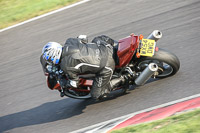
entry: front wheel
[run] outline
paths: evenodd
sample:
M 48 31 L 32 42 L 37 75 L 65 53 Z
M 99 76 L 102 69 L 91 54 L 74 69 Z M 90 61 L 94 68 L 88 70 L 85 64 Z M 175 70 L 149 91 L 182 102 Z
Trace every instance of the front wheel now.
M 165 78 L 173 75 L 177 73 L 180 67 L 180 62 L 176 55 L 163 49 L 159 49 L 159 51 L 155 52 L 154 56 L 152 57 L 141 57 L 139 61 L 138 66 L 140 69 L 144 69 L 148 64 L 152 63 L 152 62 L 157 64 L 158 66 L 158 70 L 155 77 L 158 78 Z
M 83 88 L 79 88 L 74 90 L 72 89 L 64 89 L 64 95 L 70 97 L 70 98 L 79 99 L 90 99 L 91 97 L 90 91 L 87 90 L 90 90 L 90 87 L 85 87 Z

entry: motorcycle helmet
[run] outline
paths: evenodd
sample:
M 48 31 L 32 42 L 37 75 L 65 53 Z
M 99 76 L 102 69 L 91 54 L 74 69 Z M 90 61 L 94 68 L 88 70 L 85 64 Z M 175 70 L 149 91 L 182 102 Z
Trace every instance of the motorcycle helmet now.
M 62 45 L 58 44 L 60 43 L 54 42 L 50 42 L 48 43 L 44 46 L 42 50 L 42 54 L 43 58 L 47 61 L 48 64 L 53 64 L 51 63 L 56 64 L 57 64 L 59 63 L 62 51 Z

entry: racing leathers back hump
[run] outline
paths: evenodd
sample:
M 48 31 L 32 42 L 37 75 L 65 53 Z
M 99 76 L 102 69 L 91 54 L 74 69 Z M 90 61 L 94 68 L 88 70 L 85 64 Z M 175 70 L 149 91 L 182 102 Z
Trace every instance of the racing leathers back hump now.
M 64 73 L 68 75 L 71 80 L 78 80 L 78 75 L 81 74 L 87 74 L 87 73 L 91 74 L 95 74 L 102 70 L 105 66 L 111 70 L 112 72 L 113 70 L 115 65 L 112 56 L 112 49 L 107 47 L 103 44 L 98 44 L 98 45 L 94 43 L 92 44 L 85 44 L 81 43 L 79 39 L 75 38 L 68 38 L 63 48 L 63 50 L 61 58 L 61 62 L 60 66 Z M 109 62 L 110 60 L 110 64 Z

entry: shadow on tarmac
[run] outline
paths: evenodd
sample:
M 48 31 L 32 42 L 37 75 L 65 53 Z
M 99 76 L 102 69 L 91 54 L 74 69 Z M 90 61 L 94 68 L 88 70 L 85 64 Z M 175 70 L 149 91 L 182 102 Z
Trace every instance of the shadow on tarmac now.
M 118 97 L 123 96 L 126 94 L 118 93 L 116 93 L 100 101 L 96 101 L 92 99 L 82 100 L 73 99 L 69 98 L 66 98 L 62 100 L 51 102 L 46 103 L 34 108 L 20 112 L 4 116 L 0 117 L 0 132 L 4 132 L 15 128 L 24 127 L 34 125 L 42 124 L 56 121 L 64 119 L 67 119 L 74 116 L 82 114 L 84 109 L 89 105 L 96 104 L 101 102 L 105 102 L 109 100 L 112 100 Z

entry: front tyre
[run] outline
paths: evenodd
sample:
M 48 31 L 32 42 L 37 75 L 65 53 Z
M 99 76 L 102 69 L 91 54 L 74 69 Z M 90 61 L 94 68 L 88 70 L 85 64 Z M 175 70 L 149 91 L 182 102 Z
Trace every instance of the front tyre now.
M 163 49 L 160 49 L 156 52 L 155 53 L 153 57 L 141 57 L 138 64 L 138 67 L 142 69 L 152 62 L 157 64 L 158 66 L 159 67 L 155 77 L 158 78 L 164 78 L 175 75 L 178 71 L 180 67 L 180 62 L 176 55 L 170 52 Z
M 71 89 L 64 89 L 64 95 L 71 98 L 78 99 L 90 99 L 91 97 L 91 95 L 89 91 L 78 91 L 80 89 L 75 90 Z M 85 87 L 86 89 L 84 90 L 87 90 L 91 88 L 89 87 Z M 83 88 L 79 88 L 82 89 L 83 90 Z

